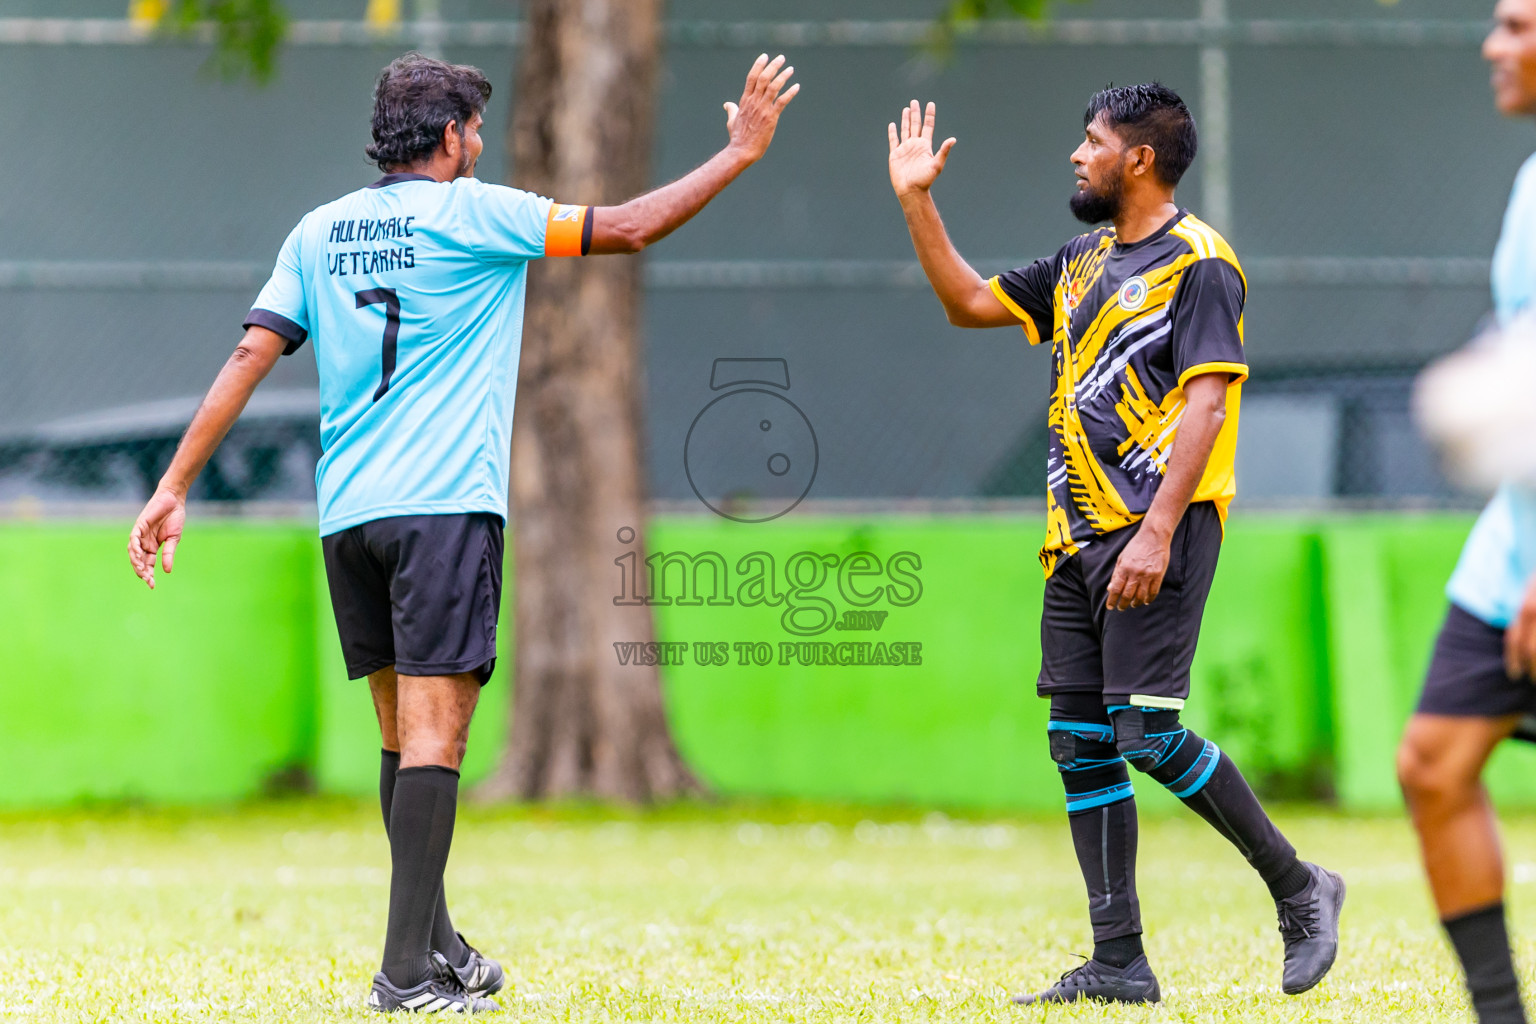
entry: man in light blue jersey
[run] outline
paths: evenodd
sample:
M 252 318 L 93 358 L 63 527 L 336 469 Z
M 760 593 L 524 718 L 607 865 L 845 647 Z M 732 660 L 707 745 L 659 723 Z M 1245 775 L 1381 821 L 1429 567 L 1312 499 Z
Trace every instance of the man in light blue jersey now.
M 1482 514 L 1469 537 L 1447 589 L 1451 605 L 1437 640 L 1418 707 L 1409 723 L 1399 749 L 1398 775 L 1420 838 L 1425 867 L 1439 916 L 1462 964 L 1475 1011 L 1482 1024 L 1522 1024 L 1526 1021 L 1511 956 L 1503 903 L 1504 873 L 1495 817 L 1480 778 L 1494 747 L 1507 738 L 1536 740 L 1536 491 L 1506 482 Z M 1502 325 L 1536 307 L 1536 157 L 1531 157 L 1518 174 L 1494 258 L 1492 286 L 1497 317 Z M 1496 107 L 1507 116 L 1536 117 L 1536 0 L 1498 0 L 1494 27 L 1482 49 L 1491 66 Z
M 246 334 L 204 399 L 158 488 L 131 531 L 129 553 L 135 572 L 153 589 L 157 553 L 169 574 L 183 529 L 188 489 L 275 360 L 311 341 L 320 378 L 322 455 L 317 469 L 320 527 L 330 592 L 350 678 L 368 677 L 382 736 L 380 796 L 393 864 L 383 961 L 367 1000 L 374 1010 L 473 1012 L 498 1008 L 487 996 L 503 985 L 503 969 L 465 943 L 451 923 L 441 885 L 453 831 L 460 767 L 478 693 L 494 669 L 514 393 L 520 350 L 527 262 L 540 257 L 636 252 L 682 225 L 766 151 L 784 108 L 798 91 L 783 57 L 757 59 L 739 103 L 725 103 L 729 143 L 707 162 L 672 184 L 613 208 L 571 205 L 474 179 L 483 109 L 492 89 L 479 70 L 410 54 L 385 67 L 375 86 L 370 156 L 385 173 L 378 181 L 306 214 L 285 241 L 272 276 L 245 320 Z

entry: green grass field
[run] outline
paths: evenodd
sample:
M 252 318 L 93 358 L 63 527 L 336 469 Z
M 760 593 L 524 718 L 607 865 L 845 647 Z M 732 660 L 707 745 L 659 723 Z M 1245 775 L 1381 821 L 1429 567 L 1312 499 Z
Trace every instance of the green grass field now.
M 1090 950 L 1081 885 L 1064 823 L 1049 819 L 953 818 L 919 812 L 774 805 L 729 805 L 625 815 L 596 809 L 464 809 L 449 870 L 449 896 L 459 927 L 509 970 L 501 1019 L 544 1021 L 1265 1021 L 1456 1021 L 1469 1019 L 1453 963 L 1434 925 L 1408 829 L 1400 819 L 1351 820 L 1296 809 L 1279 816 L 1303 852 L 1343 871 L 1351 886 L 1340 962 L 1319 990 L 1291 999 L 1278 993 L 1280 945 L 1267 893 L 1236 853 L 1192 817 L 1143 822 L 1140 873 L 1148 946 L 1166 998 L 1158 1009 L 1024 1010 L 1007 1003 L 1010 991 L 1046 983 Z M 387 887 L 387 854 L 375 807 L 352 803 L 296 801 L 209 812 L 108 810 L 0 819 L 0 1019 L 52 1021 L 313 1021 L 378 1019 L 361 1007 L 379 953 Z M 1508 823 L 1513 911 L 1522 962 L 1536 965 L 1536 862 L 1535 818 Z

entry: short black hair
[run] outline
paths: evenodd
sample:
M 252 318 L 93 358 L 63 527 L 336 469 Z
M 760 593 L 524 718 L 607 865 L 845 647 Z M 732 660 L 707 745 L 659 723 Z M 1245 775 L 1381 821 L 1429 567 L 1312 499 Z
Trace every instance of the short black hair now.
M 1155 171 L 1164 183 L 1175 187 L 1194 160 L 1198 144 L 1195 121 L 1183 100 L 1172 90 L 1157 82 L 1108 87 L 1094 94 L 1088 104 L 1084 117 L 1085 130 L 1099 115 L 1128 143 L 1133 146 L 1148 145 L 1155 151 Z
M 412 51 L 396 59 L 382 70 L 375 85 L 371 130 L 373 141 L 365 149 L 367 156 L 386 172 L 430 156 L 435 151 L 449 122 L 457 122 L 461 134 L 473 114 L 482 112 L 493 91 L 483 72 L 472 66 L 450 64 Z

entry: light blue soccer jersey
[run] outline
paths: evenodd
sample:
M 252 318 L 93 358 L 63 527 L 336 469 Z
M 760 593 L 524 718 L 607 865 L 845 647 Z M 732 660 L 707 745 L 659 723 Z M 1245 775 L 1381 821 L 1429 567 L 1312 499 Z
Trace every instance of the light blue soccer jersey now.
M 289 354 L 310 338 L 319 370 L 322 451 L 316 475 L 322 537 L 374 519 L 400 515 L 488 512 L 505 518 L 514 399 L 523 322 L 527 261 L 546 255 L 577 255 L 591 242 L 587 207 L 564 207 L 536 195 L 468 178 L 442 183 L 419 174 L 389 174 L 376 183 L 314 210 L 290 233 L 247 321 L 287 337 Z
M 1529 580 L 1536 571 L 1536 488 L 1507 482 L 1497 492 L 1474 526 L 1446 589 L 1450 600 L 1492 626 L 1507 627 L 1519 610 Z M 1516 315 L 1536 309 L 1536 156 L 1530 157 L 1518 173 L 1493 260 L 1492 286 L 1496 315 L 1501 323 L 1509 323 Z

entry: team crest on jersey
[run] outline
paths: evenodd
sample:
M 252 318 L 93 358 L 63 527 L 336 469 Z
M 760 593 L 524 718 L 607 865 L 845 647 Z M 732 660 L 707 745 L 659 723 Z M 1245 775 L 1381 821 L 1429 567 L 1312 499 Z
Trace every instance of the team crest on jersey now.
M 1120 286 L 1120 292 L 1117 296 L 1120 301 L 1120 309 L 1126 309 L 1133 313 L 1145 306 L 1147 301 L 1147 282 L 1142 278 L 1130 278 Z
M 1139 310 L 1145 303 L 1148 296 L 1149 288 L 1145 280 L 1139 276 L 1134 276 L 1125 281 L 1120 288 L 1117 295 L 1119 305 L 1129 311 Z

